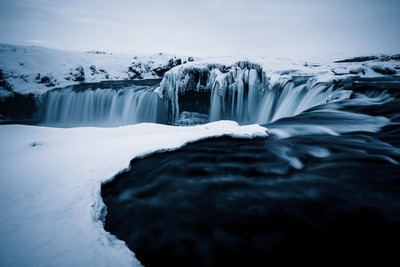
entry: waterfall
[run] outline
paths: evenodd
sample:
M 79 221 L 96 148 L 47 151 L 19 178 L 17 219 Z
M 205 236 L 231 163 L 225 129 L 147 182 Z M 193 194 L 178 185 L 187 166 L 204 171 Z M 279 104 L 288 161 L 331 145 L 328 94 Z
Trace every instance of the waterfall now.
M 289 82 L 282 88 L 274 88 L 273 90 L 265 92 L 260 106 L 260 110 L 257 117 L 257 122 L 261 124 L 277 120 L 281 118 L 297 115 L 306 110 L 317 105 L 321 104 L 332 95 L 333 91 L 335 90 L 333 85 L 329 83 L 322 83 L 310 87 L 306 84 L 295 86 L 293 82 Z
M 334 90 L 334 86 L 329 83 L 322 83 L 310 87 L 306 84 L 296 85 L 292 80 L 283 86 L 275 86 L 263 92 L 258 89 L 257 79 L 253 79 L 253 82 L 249 82 L 247 91 L 240 81 L 234 89 L 230 88 L 230 91 L 222 96 L 218 94 L 218 90 L 214 90 L 212 96 L 209 117 L 212 121 L 223 119 L 229 119 L 236 120 L 243 124 L 254 123 L 264 124 L 285 117 L 296 115 L 310 108 L 322 103 L 331 96 Z
M 50 91 L 46 94 L 44 102 L 44 108 L 42 120 L 45 125 L 68 126 L 118 126 L 143 122 L 166 123 L 166 114 L 164 106 L 162 102 L 154 91 L 154 86 L 137 86 L 133 85 L 126 88 L 112 89 L 114 88 L 100 89 L 101 88 L 94 89 L 90 88 L 84 90 L 72 88 L 59 89 Z
M 132 83 L 132 81 L 113 82 L 74 86 L 50 91 L 46 94 L 43 106 L 42 121 L 45 125 L 51 125 L 64 127 L 75 126 L 117 126 L 144 122 L 167 123 L 179 125 L 188 125 L 220 120 L 234 120 L 242 124 L 249 124 L 256 123 L 263 124 L 275 121 L 281 118 L 293 116 L 317 105 L 350 98 L 352 92 L 343 88 L 332 82 L 318 82 L 316 77 L 292 76 L 284 74 L 274 74 L 268 73 L 259 65 L 246 61 L 242 61 L 229 66 L 215 64 L 189 65 L 182 65 L 167 72 L 156 90 L 158 83 L 145 81 Z
M 176 124 L 181 113 L 189 111 L 182 108 L 189 106 L 187 97 L 183 104 L 181 98 L 186 95 L 188 91 L 194 91 L 199 95 L 207 93 L 210 97 L 203 103 L 191 101 L 191 112 L 201 112 L 192 106 L 208 104 L 209 109 L 208 116 L 209 121 L 215 121 L 225 119 L 234 120 L 242 124 L 258 123 L 263 124 L 285 117 L 296 115 L 314 106 L 334 101 L 349 99 L 352 91 L 345 90 L 331 82 L 317 82 L 316 77 L 295 77 L 283 74 L 272 79 L 261 66 L 247 61 L 241 61 L 229 67 L 213 64 L 181 66 L 166 73 L 164 78 L 160 85 L 160 94 L 168 104 L 171 116 L 169 120 Z

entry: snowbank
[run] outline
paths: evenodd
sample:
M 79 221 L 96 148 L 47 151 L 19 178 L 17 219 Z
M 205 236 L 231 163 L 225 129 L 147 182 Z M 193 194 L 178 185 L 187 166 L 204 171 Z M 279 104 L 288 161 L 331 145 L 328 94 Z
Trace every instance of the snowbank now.
M 79 52 L 64 51 L 40 47 L 0 44 L 0 73 L 3 73 L 6 81 L 15 92 L 41 94 L 56 87 L 62 87 L 82 82 L 97 82 L 107 80 L 142 79 L 151 78 L 162 78 L 166 72 L 175 67 L 171 73 L 178 73 L 182 65 L 191 68 L 205 68 L 211 66 L 228 69 L 240 62 L 251 62 L 251 64 L 260 66 L 272 84 L 292 76 L 317 76 L 321 79 L 342 79 L 349 75 L 358 75 L 368 77 L 378 77 L 384 75 L 396 75 L 400 67 L 400 62 L 397 57 L 367 57 L 367 60 L 361 62 L 355 61 L 318 62 L 314 63 L 296 60 L 267 58 L 263 57 L 243 58 L 232 57 L 214 58 L 196 58 L 185 56 L 172 55 L 161 53 L 149 55 L 127 55 L 106 53 L 101 51 Z M 0 92 L 2 88 L 0 78 Z
M 257 125 L 243 127 L 232 121 L 221 121 L 200 126 L 188 127 L 179 127 L 151 124 L 140 124 L 117 128 L 75 128 L 65 129 L 15 125 L 0 126 L 0 212 L 1 216 L 0 225 L 0 266 L 141 266 L 133 254 L 124 243 L 103 230 L 104 205 L 100 197 L 100 186 L 120 172 L 128 168 L 130 160 L 157 151 L 177 149 L 187 143 L 210 137 L 226 135 L 245 138 L 266 137 L 266 129 Z
M 108 80 L 142 79 L 147 78 L 162 78 L 164 73 L 171 68 L 183 63 L 195 60 L 193 57 L 179 57 L 172 55 L 161 53 L 149 55 L 142 55 L 138 56 L 106 53 L 98 51 L 80 52 L 65 51 L 39 47 L 21 46 L 0 44 L 0 72 L 2 72 L 8 84 L 10 84 L 13 90 L 20 93 L 29 93 L 42 94 L 51 89 L 58 87 L 62 87 L 83 82 L 96 82 Z

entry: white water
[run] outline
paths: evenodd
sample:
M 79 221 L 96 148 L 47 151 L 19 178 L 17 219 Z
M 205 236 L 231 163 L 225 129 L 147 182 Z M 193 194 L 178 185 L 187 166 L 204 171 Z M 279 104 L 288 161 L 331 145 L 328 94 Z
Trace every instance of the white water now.
M 305 84 L 294 86 L 294 82 L 290 82 L 283 87 L 284 88 L 275 89 L 268 91 L 264 94 L 263 100 L 260 106 L 260 110 L 258 114 L 257 121 L 259 123 L 265 123 L 277 120 L 281 118 L 296 115 L 310 108 L 320 104 L 324 101 L 329 98 L 333 91 L 333 85 L 329 84 L 318 84 L 310 88 L 310 87 Z
M 155 86 L 133 86 L 114 89 L 81 89 L 68 88 L 50 91 L 47 93 L 44 105 L 43 121 L 45 125 L 52 125 L 65 127 L 76 126 L 117 126 L 147 122 L 180 124 L 181 115 L 189 113 L 180 106 L 179 97 L 187 91 L 196 90 L 198 94 L 211 92 L 211 98 L 204 97 L 203 103 L 197 99 L 185 99 L 185 106 L 190 105 L 193 110 L 189 111 L 196 114 L 196 105 L 209 106 L 208 114 L 201 114 L 207 119 L 198 120 L 189 118 L 185 118 L 185 125 L 198 124 L 209 119 L 209 121 L 228 120 L 233 120 L 243 124 L 263 124 L 275 121 L 282 118 L 296 115 L 312 107 L 334 101 L 349 99 L 352 92 L 338 87 L 329 82 L 317 84 L 315 78 L 280 79 L 279 82 L 273 83 L 266 78 L 266 74 L 250 64 L 243 70 L 239 64 L 227 72 L 223 73 L 217 68 L 211 70 L 205 80 L 192 80 L 198 70 L 192 69 L 185 72 L 176 72 L 167 73 L 158 90 L 154 93 Z M 201 73 L 209 71 L 201 69 Z M 193 84 L 197 84 L 194 88 Z
M 77 126 L 85 125 L 98 126 L 117 126 L 147 122 L 166 123 L 166 118 L 163 103 L 153 91 L 153 87 L 137 86 L 131 88 L 117 89 L 75 90 L 71 88 L 49 91 L 46 96 L 43 118 L 44 125 Z
M 314 106 L 334 101 L 349 99 L 352 92 L 346 89 L 346 93 L 341 93 L 342 89 L 330 82 L 318 83 L 315 77 L 308 78 L 304 77 L 294 77 L 282 74 L 280 78 L 268 77 L 268 73 L 259 65 L 248 62 L 237 62 L 229 68 L 225 69 L 218 65 L 192 65 L 174 69 L 166 73 L 160 85 L 160 94 L 165 99 L 170 101 L 171 120 L 173 124 L 178 120 L 181 113 L 185 112 L 179 104 L 179 97 L 189 90 L 196 90 L 199 94 L 206 91 L 210 94 L 208 119 L 212 122 L 225 119 L 234 120 L 242 124 L 249 124 L 256 123 L 263 124 L 277 120 L 281 118 L 296 115 Z
M 311 86 L 305 83 L 295 86 L 294 82 L 289 82 L 285 85 L 274 86 L 263 91 L 260 87 L 260 81 L 255 74 L 253 77 L 250 70 L 250 77 L 247 84 L 243 83 L 240 78 L 235 86 L 230 86 L 225 90 L 220 90 L 218 86 L 213 89 L 209 117 L 211 121 L 216 121 L 222 119 L 233 119 L 245 124 L 250 123 L 256 123 L 263 124 L 283 118 L 299 114 L 307 109 L 326 102 L 330 99 L 333 93 L 341 90 L 335 90 L 333 85 L 329 83 L 322 83 Z M 348 99 L 351 94 L 346 91 Z

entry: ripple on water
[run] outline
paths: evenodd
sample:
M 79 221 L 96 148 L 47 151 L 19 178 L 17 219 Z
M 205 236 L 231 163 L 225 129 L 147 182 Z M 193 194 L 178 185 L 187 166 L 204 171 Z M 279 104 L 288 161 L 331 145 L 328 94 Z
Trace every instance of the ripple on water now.
M 230 138 L 220 138 L 192 144 L 178 151 L 152 155 L 132 162 L 132 170 L 119 176 L 112 182 L 103 186 L 103 198 L 108 208 L 105 229 L 126 242 L 145 266 L 263 266 L 273 263 L 285 263 L 295 258 L 299 262 L 316 262 L 314 254 L 339 262 L 345 258 L 355 259 L 359 257 L 372 260 L 377 258 L 394 259 L 398 251 L 390 244 L 400 239 L 400 186 L 399 149 L 378 139 L 382 134 L 358 133 L 341 136 L 323 135 L 305 135 L 282 139 L 239 140 Z

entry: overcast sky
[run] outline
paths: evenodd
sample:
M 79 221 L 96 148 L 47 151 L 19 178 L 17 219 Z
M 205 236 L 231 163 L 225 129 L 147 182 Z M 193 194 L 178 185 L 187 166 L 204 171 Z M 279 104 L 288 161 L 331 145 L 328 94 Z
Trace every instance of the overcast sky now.
M 68 50 L 99 50 L 111 52 L 155 53 L 161 52 L 200 56 L 225 56 L 230 55 L 280 57 L 301 59 L 381 53 L 400 53 L 400 0 L 199 0 L 193 1 L 185 0 L 0 0 L 0 42 L 16 44 L 36 45 Z

